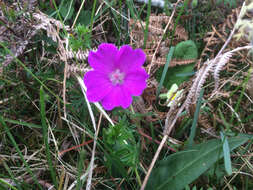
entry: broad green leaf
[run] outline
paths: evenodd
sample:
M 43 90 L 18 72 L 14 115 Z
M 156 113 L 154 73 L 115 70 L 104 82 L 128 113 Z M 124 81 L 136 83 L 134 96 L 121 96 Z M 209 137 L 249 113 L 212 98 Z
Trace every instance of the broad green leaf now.
M 169 90 L 174 83 L 178 85 L 178 86 L 183 82 L 189 79 L 194 73 L 193 69 L 195 64 L 193 62 L 193 64 L 178 66 L 170 68 L 168 68 L 167 73 L 164 80 L 163 85 L 165 87 Z M 162 76 L 163 70 L 164 67 L 160 67 L 156 73 L 157 82 L 158 81 L 160 81 Z
M 191 64 L 178 66 L 172 68 L 168 68 L 163 84 L 168 89 L 175 83 L 179 86 L 181 83 L 189 79 L 189 77 L 193 75 L 194 74 L 194 70 L 193 69 L 195 64 Z M 197 59 L 198 55 L 198 51 L 196 46 L 194 42 L 190 40 L 186 41 L 184 41 L 177 44 L 173 53 L 173 58 L 175 58 L 179 60 L 196 59 Z M 157 82 L 158 81 L 160 81 L 162 77 L 162 73 L 164 69 L 164 67 L 160 67 L 156 73 Z
M 189 40 L 181 42 L 176 45 L 175 50 L 173 55 L 173 59 L 174 58 L 182 60 L 193 59 L 197 59 L 198 55 L 198 51 L 196 46 L 194 42 L 192 40 Z
M 223 145 L 222 141 L 218 139 L 219 140 L 210 140 L 204 143 L 196 145 L 189 149 L 182 151 L 176 153 L 169 156 L 163 160 L 158 164 L 158 167 L 153 170 L 147 185 L 146 190 L 169 190 L 171 189 L 176 190 L 180 190 L 192 182 L 196 179 L 207 170 L 224 155 L 222 149 Z M 249 138 L 241 136 L 233 137 L 227 139 L 229 144 L 230 150 L 232 150 L 241 145 L 245 143 Z

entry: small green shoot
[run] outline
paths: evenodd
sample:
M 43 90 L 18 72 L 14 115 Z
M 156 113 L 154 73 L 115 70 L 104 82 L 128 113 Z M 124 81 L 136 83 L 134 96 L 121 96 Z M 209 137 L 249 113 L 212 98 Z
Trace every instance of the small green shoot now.
M 188 143 L 189 148 L 192 147 L 192 146 L 194 142 L 194 138 L 196 134 L 197 123 L 198 121 L 200 111 L 202 100 L 202 98 L 204 93 L 204 89 L 202 89 L 200 93 L 200 95 L 197 102 L 197 106 L 195 111 L 192 125 L 191 130 L 191 132 L 189 138 L 189 145 Z
M 159 85 L 157 89 L 156 96 L 156 102 L 158 99 L 158 97 L 160 93 L 160 91 L 163 85 L 165 78 L 166 75 L 169 67 L 170 62 L 172 58 L 174 51 L 174 47 L 171 47 L 166 59 L 166 63 L 162 73 L 162 76 L 160 80 Z
M 225 165 L 225 169 L 228 175 L 232 175 L 232 167 L 230 155 L 230 150 L 227 138 L 221 131 L 220 133 L 223 145 L 224 161 Z

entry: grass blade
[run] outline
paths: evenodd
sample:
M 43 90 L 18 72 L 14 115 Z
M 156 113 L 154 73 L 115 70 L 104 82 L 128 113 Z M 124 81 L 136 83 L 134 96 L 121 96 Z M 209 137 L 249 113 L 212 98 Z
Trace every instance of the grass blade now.
M 243 87 L 237 102 L 236 101 L 236 105 L 234 111 L 236 112 L 233 112 L 229 123 L 232 124 L 233 124 L 233 122 L 235 115 L 239 109 L 240 108 L 240 104 L 242 100 L 244 94 L 249 80 L 252 72 L 252 69 L 249 69 L 248 74 L 244 81 L 243 80 L 242 87 Z
M 92 31 L 94 20 L 95 11 L 96 7 L 97 0 L 94 0 L 93 3 L 92 11 L 91 16 L 91 22 L 90 27 L 90 31 Z
M 14 190 L 18 190 L 18 189 L 14 187 L 14 186 L 10 184 L 6 181 L 0 178 L 0 184 L 3 184 Z
M 166 74 L 168 70 L 169 65 L 172 58 L 175 47 L 172 46 L 170 49 L 170 50 L 167 56 L 166 63 L 164 67 L 161 79 L 159 85 L 157 89 L 156 96 L 156 101 L 158 97 L 158 96 L 160 93 L 160 91 L 162 87 L 163 83 L 165 79 Z
M 84 168 L 85 155 L 85 151 L 83 150 L 80 151 L 80 152 L 78 164 L 78 168 L 76 169 L 78 169 L 78 173 L 77 182 L 76 190 L 78 190 L 82 188 L 82 182 L 80 178 L 83 170 Z
M 55 97 L 59 99 L 62 103 L 63 101 L 58 97 L 60 96 L 58 96 L 45 85 L 38 77 L 34 74 L 33 73 L 29 68 L 25 66 L 25 64 L 16 57 L 15 56 L 2 42 L 0 42 L 0 46 L 2 46 L 8 54 L 9 54 L 14 57 L 14 60 L 23 67 L 26 72 L 28 73 L 39 83 L 50 93 Z
M 95 102 L 94 104 L 97 108 L 110 123 L 113 127 L 115 125 L 111 118 L 109 116 L 98 102 Z M 76 76 L 76 77 L 78 81 L 83 93 L 85 93 L 87 89 L 86 88 L 82 79 L 82 78 L 77 75 Z
M 50 150 L 48 142 L 48 127 L 46 123 L 46 119 L 45 104 L 45 97 L 43 88 L 41 85 L 40 92 L 40 106 L 41 120 L 42 126 L 43 138 L 46 150 L 46 155 L 48 163 L 51 176 L 55 187 L 58 187 L 56 178 L 56 174 L 54 169 L 52 160 L 50 152 Z
M 19 190 L 23 190 L 22 189 L 19 183 L 13 174 L 11 170 L 7 164 L 6 164 L 4 160 L 2 160 L 2 163 L 4 167 L 7 171 L 11 178 L 15 183 Z M 6 184 L 7 183 L 4 179 L 2 183 Z M 8 186 L 11 186 L 9 183 Z
M 194 117 L 192 125 L 190 134 L 189 138 L 189 142 L 188 147 L 192 147 L 194 138 L 195 137 L 197 124 L 198 119 L 201 105 L 202 99 L 204 93 L 204 89 L 202 89 L 200 93 L 200 95 L 197 102 L 197 106 L 194 114 Z
M 148 1 L 147 15 L 146 20 L 146 24 L 144 34 L 144 48 L 146 48 L 146 43 L 148 36 L 148 34 L 149 20 L 151 12 L 151 0 Z
M 220 133 L 223 144 L 223 149 L 224 159 L 225 169 L 228 175 L 231 175 L 232 173 L 232 168 L 230 154 L 230 150 L 229 145 L 227 139 L 226 135 L 225 137 L 224 135 L 221 131 Z
M 11 133 L 9 128 L 4 121 L 2 115 L 0 115 L 0 123 L 4 128 L 11 142 L 15 148 L 21 160 L 24 164 L 28 173 L 30 174 L 33 180 L 37 185 L 40 190 L 44 190 L 43 189 L 40 184 L 39 184 L 37 179 L 35 175 L 33 173 L 28 164 L 25 160 L 25 159 L 20 150 L 12 134 Z
M 10 119 L 6 118 L 3 118 L 4 121 L 10 123 L 23 126 L 31 128 L 43 128 L 39 125 L 38 125 L 31 123 L 24 122 Z

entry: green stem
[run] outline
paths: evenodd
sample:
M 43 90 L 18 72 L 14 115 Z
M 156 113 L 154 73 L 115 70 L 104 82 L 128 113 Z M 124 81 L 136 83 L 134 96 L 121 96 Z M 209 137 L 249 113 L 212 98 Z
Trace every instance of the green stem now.
M 58 187 L 57 181 L 56 178 L 56 174 L 54 169 L 52 160 L 51 156 L 50 151 L 48 140 L 48 127 L 46 123 L 46 117 L 45 106 L 45 102 L 44 97 L 45 99 L 43 87 L 41 87 L 40 90 L 40 106 L 41 120 L 42 126 L 43 138 L 46 150 L 46 155 L 49 167 L 50 172 L 55 188 Z
M 91 20 L 90 31 L 92 31 L 94 21 L 94 17 L 95 13 L 97 0 L 94 0 L 93 5 L 91 17 Z
M 148 36 L 148 34 L 149 20 L 151 12 L 151 0 L 148 1 L 147 15 L 146 20 L 146 24 L 144 34 L 144 47 L 142 48 L 146 48 L 146 43 Z
M 10 131 L 9 127 L 6 124 L 3 119 L 2 115 L 0 115 L 0 122 L 1 126 L 3 126 L 11 142 L 15 148 L 21 160 L 26 168 L 27 172 L 29 173 L 33 180 L 37 185 L 40 190 L 44 190 L 43 189 L 39 183 L 36 177 L 33 173 L 25 159 L 14 138 Z

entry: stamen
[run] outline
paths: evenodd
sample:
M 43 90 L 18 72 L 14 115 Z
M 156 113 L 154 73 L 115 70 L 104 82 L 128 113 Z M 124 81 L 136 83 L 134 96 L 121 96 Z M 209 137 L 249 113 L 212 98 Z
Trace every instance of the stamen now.
M 112 72 L 109 76 L 110 80 L 114 86 L 115 85 L 122 84 L 124 81 L 125 74 L 118 69 L 116 69 L 116 70 Z

